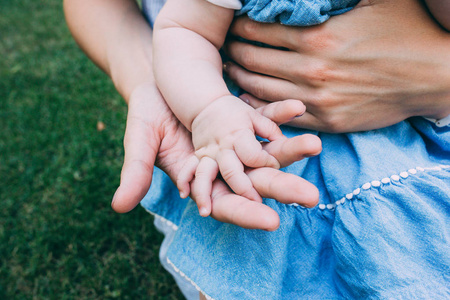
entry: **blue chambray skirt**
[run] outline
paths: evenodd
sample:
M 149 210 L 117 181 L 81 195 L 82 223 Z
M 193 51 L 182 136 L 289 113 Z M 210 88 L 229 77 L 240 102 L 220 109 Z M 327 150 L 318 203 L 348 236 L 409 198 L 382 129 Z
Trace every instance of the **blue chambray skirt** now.
M 320 203 L 314 208 L 308 209 L 293 205 L 281 204 L 271 199 L 264 199 L 265 203 L 279 213 L 281 221 L 279 229 L 274 232 L 243 229 L 234 225 L 222 223 L 210 218 L 201 218 L 193 200 L 179 198 L 177 189 L 161 170 L 155 170 L 152 187 L 141 205 L 155 216 L 157 225 L 167 235 L 161 250 L 162 263 L 176 278 L 181 287 L 191 287 L 185 294 L 189 299 L 197 297 L 197 291 L 203 292 L 208 299 L 450 299 L 450 126 L 439 127 L 434 123 L 420 117 L 415 117 L 386 128 L 364 132 L 344 134 L 329 134 L 284 127 L 283 132 L 289 137 L 306 133 L 316 134 L 322 139 L 323 151 L 318 157 L 309 158 L 287 167 L 284 171 L 301 176 L 316 185 L 320 192 Z M 316 3 L 321 1 L 283 1 Z M 269 1 L 250 1 L 258 4 Z

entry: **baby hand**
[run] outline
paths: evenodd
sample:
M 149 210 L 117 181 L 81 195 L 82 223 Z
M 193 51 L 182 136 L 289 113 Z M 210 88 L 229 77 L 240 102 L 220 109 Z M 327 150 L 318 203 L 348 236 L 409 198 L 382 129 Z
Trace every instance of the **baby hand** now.
M 192 124 L 193 142 L 196 152 L 196 156 L 191 158 L 186 164 L 178 176 L 177 183 L 181 196 L 186 197 L 190 191 L 189 183 L 193 178 L 195 172 L 196 192 L 196 201 L 202 216 L 208 216 L 211 211 L 211 186 L 219 171 L 223 178 L 234 192 L 251 200 L 262 202 L 261 198 L 254 188 L 249 178 L 244 172 L 244 166 L 252 168 L 270 167 L 275 168 L 281 167 L 278 160 L 264 150 L 260 142 L 256 139 L 255 134 L 270 141 L 286 139 L 276 124 L 233 96 L 225 96 L 212 103 L 199 114 Z M 289 114 L 294 117 L 303 113 L 305 108 L 299 101 L 288 100 L 272 104 L 275 110 L 282 111 L 284 107 L 290 110 L 283 115 Z

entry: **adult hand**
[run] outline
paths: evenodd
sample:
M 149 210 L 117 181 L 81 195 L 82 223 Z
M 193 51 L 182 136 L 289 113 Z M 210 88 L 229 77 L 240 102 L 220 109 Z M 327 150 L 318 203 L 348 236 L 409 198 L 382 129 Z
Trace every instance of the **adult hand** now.
M 231 29 L 232 34 L 251 40 L 285 48 L 290 51 L 264 48 L 232 40 L 226 46 L 226 50 L 236 64 L 227 64 L 225 69 L 233 80 L 250 94 L 241 97 L 254 107 L 261 107 L 272 101 L 288 99 L 299 99 L 307 106 L 307 113 L 289 125 L 328 132 L 347 132 L 374 129 L 394 124 L 409 117 L 418 115 L 440 119 L 450 113 L 450 36 L 430 18 L 420 1 L 412 0 L 384 1 L 380 0 L 362 0 L 355 9 L 345 14 L 333 17 L 323 24 L 307 28 L 288 27 L 277 24 L 266 24 L 254 22 L 245 17 L 236 19 Z
M 161 168 L 174 180 L 187 159 L 193 154 L 193 149 L 190 134 L 178 121 L 167 106 L 156 87 L 151 83 L 145 83 L 136 88 L 130 97 L 126 132 L 124 141 L 125 149 L 125 159 L 121 177 L 121 183 L 115 194 L 112 205 L 114 210 L 121 213 L 130 211 L 138 204 L 147 192 L 151 184 L 153 167 L 155 163 Z M 275 230 L 279 224 L 279 218 L 275 211 L 260 202 L 251 201 L 238 195 L 233 194 L 223 182 L 216 180 L 213 185 L 212 192 L 212 211 L 211 216 L 217 220 L 235 224 L 245 228 L 255 228 L 267 230 Z M 276 199 L 284 203 L 297 203 L 312 207 L 318 202 L 318 190 L 310 183 L 299 177 L 272 168 L 248 169 L 248 175 L 252 181 L 255 188 L 261 196 Z M 281 165 L 285 166 L 304 157 L 318 154 L 321 149 L 320 139 L 311 135 L 304 135 L 274 143 L 264 144 L 265 149 L 279 160 Z M 259 110 L 262 114 L 278 123 L 283 123 L 292 117 L 284 110 L 277 110 L 278 106 L 267 106 Z M 195 199 L 195 183 L 193 183 L 193 193 Z

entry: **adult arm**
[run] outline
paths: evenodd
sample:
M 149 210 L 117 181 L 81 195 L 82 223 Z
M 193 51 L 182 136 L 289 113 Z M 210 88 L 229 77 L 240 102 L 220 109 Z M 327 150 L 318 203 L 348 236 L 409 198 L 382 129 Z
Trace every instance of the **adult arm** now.
M 382 1 L 378 0 L 362 0 L 356 8 L 345 14 L 333 17 L 323 24 L 307 28 L 299 28 L 253 22 L 246 18 L 237 19 L 232 26 L 232 33 L 245 38 L 289 49 L 289 51 L 264 48 L 235 41 L 228 43 L 226 49 L 236 64 L 229 64 L 226 68 L 231 78 L 254 97 L 247 95 L 243 97 L 254 107 L 260 107 L 269 101 L 278 101 L 284 99 L 299 99 L 307 106 L 307 113 L 290 125 L 328 132 L 347 132 L 373 129 L 391 125 L 412 116 L 424 116 L 438 119 L 450 115 L 450 35 L 434 22 L 420 2 L 415 0 Z
M 178 122 L 165 103 L 154 83 L 152 68 L 152 50 L 151 29 L 143 18 L 134 0 L 64 0 L 64 10 L 69 28 L 78 44 L 94 62 L 111 77 L 116 87 L 129 106 L 124 144 L 125 148 L 125 158 L 121 176 L 121 183 L 114 197 L 112 208 L 118 212 L 126 212 L 132 210 L 146 194 L 151 184 L 152 170 L 155 163 L 169 174 L 173 180 L 192 149 L 190 137 L 185 128 Z M 218 220 L 235 224 L 243 227 L 273 230 L 277 228 L 279 223 L 278 215 L 270 208 L 258 202 L 252 202 L 231 193 L 222 182 L 215 182 L 213 190 L 213 199 L 212 216 Z M 265 168 L 251 171 L 249 176 L 255 183 L 255 187 L 262 196 L 273 198 L 286 202 L 302 202 L 306 200 L 313 205 L 318 199 L 317 189 L 311 188 L 311 184 L 301 179 L 274 169 Z M 269 150 L 281 158 L 285 158 L 284 164 L 300 159 L 304 156 L 314 155 L 320 152 L 320 141 L 307 135 L 303 140 L 293 140 L 291 144 L 268 144 Z M 286 118 L 275 111 L 269 109 L 261 112 L 279 123 Z M 306 189 L 311 193 L 300 195 L 295 193 Z M 269 180 L 270 184 L 264 184 L 263 180 Z M 287 190 L 286 185 L 293 188 Z M 301 150 L 298 145 L 303 145 Z

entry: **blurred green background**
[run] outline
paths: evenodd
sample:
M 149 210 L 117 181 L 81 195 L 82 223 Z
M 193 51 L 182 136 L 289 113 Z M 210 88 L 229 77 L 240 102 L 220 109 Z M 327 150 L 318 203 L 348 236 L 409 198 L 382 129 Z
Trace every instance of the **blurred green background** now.
M 66 26 L 62 9 L 62 0 L 0 0 L 0 239 L 0 299 L 182 299 L 171 277 L 159 265 L 158 252 L 162 237 L 153 227 L 153 218 L 140 208 L 126 215 L 114 214 L 109 205 L 118 183 L 123 156 L 122 142 L 126 116 L 126 106 L 106 76 L 93 65 L 76 46 Z M 96 128 L 99 121 L 106 125 L 103 131 Z

